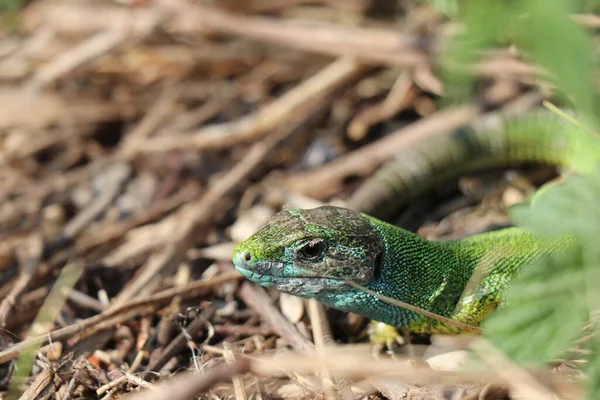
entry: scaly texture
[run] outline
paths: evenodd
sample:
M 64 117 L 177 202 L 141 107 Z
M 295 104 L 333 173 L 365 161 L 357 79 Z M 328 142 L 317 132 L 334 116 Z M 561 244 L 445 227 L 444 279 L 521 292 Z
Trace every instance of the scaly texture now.
M 412 233 L 369 216 L 347 209 L 328 206 L 310 210 L 284 210 L 274 216 L 268 224 L 237 247 L 233 259 L 236 268 L 249 279 L 264 286 L 305 298 L 314 298 L 337 309 L 351 312 L 398 327 L 405 327 L 418 332 L 460 333 L 456 327 L 441 323 L 388 303 L 348 285 L 347 281 L 355 282 L 379 294 L 399 300 L 463 323 L 478 325 L 503 302 L 504 293 L 514 276 L 526 266 L 545 255 L 568 248 L 572 243 L 571 238 L 549 239 L 537 237 L 519 228 L 511 228 L 482 234 L 456 241 L 437 242 L 425 240 Z M 356 207 L 372 208 L 374 203 L 380 208 L 389 195 L 402 196 L 398 203 L 438 181 L 470 168 L 516 162 L 533 161 L 567 166 L 578 171 L 588 171 L 600 158 L 600 144 L 596 138 L 546 113 L 538 113 L 532 116 L 505 122 L 495 130 L 465 130 L 437 142 L 426 143 L 409 157 L 400 158 L 378 174 L 371 189 L 377 200 L 367 207 L 366 196 L 359 194 L 352 199 Z M 382 196 L 381 187 L 387 187 Z
M 267 225 L 237 247 L 234 257 L 236 268 L 249 279 L 264 286 L 297 296 L 316 299 L 335 308 L 351 312 L 398 327 L 406 327 L 414 331 L 457 333 L 455 328 L 387 303 L 371 295 L 350 287 L 347 280 L 357 283 L 377 293 L 406 302 L 434 313 L 476 326 L 500 304 L 503 291 L 521 265 L 568 246 L 569 240 L 537 238 L 517 227 L 474 236 L 463 240 L 443 242 L 428 241 L 410 232 L 371 217 L 343 208 L 327 206 L 310 210 L 285 210 L 275 215 Z
M 467 172 L 489 167 L 514 165 L 526 162 L 536 162 L 567 167 L 580 172 L 588 172 L 600 158 L 600 143 L 598 138 L 565 121 L 559 117 L 545 110 L 537 110 L 531 113 L 507 119 L 499 118 L 492 118 L 481 126 L 464 128 L 449 135 L 442 136 L 404 151 L 381 168 L 355 191 L 347 202 L 349 207 L 379 218 L 385 218 L 393 214 L 399 207 L 444 181 L 461 175 Z

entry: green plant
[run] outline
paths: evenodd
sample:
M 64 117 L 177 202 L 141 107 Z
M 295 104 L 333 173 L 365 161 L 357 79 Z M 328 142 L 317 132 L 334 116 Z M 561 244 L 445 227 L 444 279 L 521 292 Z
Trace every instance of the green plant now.
M 508 294 L 508 306 L 494 314 L 484 326 L 492 342 L 515 361 L 531 365 L 540 365 L 565 354 L 582 333 L 582 329 L 591 321 L 591 330 L 598 331 L 598 323 L 591 317 L 600 306 L 600 248 L 593 243 L 600 235 L 600 169 L 590 171 L 582 170 L 568 178 L 562 185 L 551 187 L 536 195 L 531 205 L 521 205 L 513 208 L 510 213 L 514 222 L 541 235 L 572 235 L 578 244 L 570 251 L 544 259 L 523 272 L 515 281 Z M 459 2 L 454 15 L 466 29 L 465 34 L 456 39 L 446 55 L 444 66 L 450 101 L 460 101 L 470 98 L 474 91 L 473 77 L 467 72 L 467 66 L 476 61 L 482 51 L 498 45 L 514 45 L 526 59 L 539 65 L 547 72 L 546 78 L 555 86 L 559 101 L 575 110 L 578 119 L 592 131 L 599 132 L 598 103 L 593 73 L 598 64 L 592 38 L 589 32 L 572 18 L 574 12 L 596 10 L 600 1 L 577 2 L 564 0 L 551 1 L 551 5 L 545 0 L 497 1 L 481 1 Z M 591 351 L 584 369 L 588 377 L 588 398 L 598 397 L 600 393 L 600 353 Z M 600 349 L 600 335 L 592 335 L 585 345 L 589 350 Z

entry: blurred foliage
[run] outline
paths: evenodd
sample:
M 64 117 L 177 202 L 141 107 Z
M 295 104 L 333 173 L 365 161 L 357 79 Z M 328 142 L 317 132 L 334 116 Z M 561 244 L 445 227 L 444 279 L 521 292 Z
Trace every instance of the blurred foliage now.
M 24 5 L 25 1 L 26 0 L 0 0 L 0 12 L 9 12 L 13 11 L 13 12 L 18 10 Z
M 456 16 L 458 11 L 458 0 L 430 0 L 429 2 L 439 11 L 447 16 L 452 17 Z M 419 2 L 423 3 L 427 2 L 427 0 L 422 0 Z
M 18 25 L 19 10 L 25 5 L 25 0 L 0 0 L 0 20 L 5 31 L 9 33 L 13 33 L 17 29 Z
M 569 251 L 545 258 L 525 270 L 510 288 L 508 295 L 509 307 L 493 315 L 485 325 L 490 332 L 492 341 L 514 359 L 520 362 L 536 365 L 544 364 L 550 359 L 562 356 L 580 335 L 590 316 L 600 302 L 596 282 L 600 282 L 600 268 L 597 262 L 600 258 L 600 249 L 588 245 L 600 232 L 597 222 L 600 218 L 600 210 L 596 201 L 600 195 L 600 169 L 587 176 L 573 174 L 562 184 L 548 188 L 529 205 L 519 205 L 511 208 L 511 217 L 518 224 L 541 236 L 571 236 L 575 244 Z M 587 367 L 591 384 L 594 388 L 590 393 L 597 393 L 600 376 L 589 373 L 600 366 L 600 358 L 592 354 Z M 588 343 L 595 348 L 600 344 Z M 597 337 L 590 340 L 597 341 Z
M 596 59 L 591 35 L 582 27 L 575 23 L 571 16 L 581 9 L 576 2 L 565 0 L 555 0 L 549 8 L 546 0 L 528 0 L 526 1 L 492 1 L 464 2 L 464 7 L 459 10 L 457 18 L 464 26 L 467 33 L 455 41 L 444 58 L 445 62 L 445 73 L 449 99 L 458 101 L 470 98 L 474 92 L 473 76 L 469 72 L 468 66 L 475 62 L 482 51 L 500 45 L 514 45 L 525 58 L 542 66 L 548 74 L 549 81 L 555 85 L 562 101 L 576 108 L 586 121 L 590 119 L 593 126 L 597 126 L 594 114 L 594 106 L 597 102 L 593 84 L 593 72 L 596 65 Z
M 512 285 L 507 296 L 508 306 L 497 312 L 485 323 L 491 341 L 517 362 L 533 365 L 540 365 L 565 354 L 582 332 L 600 303 L 600 291 L 596 288 L 600 278 L 600 248 L 589 244 L 600 235 L 600 168 L 587 175 L 570 175 L 563 184 L 545 189 L 536 196 L 531 204 L 516 206 L 510 212 L 515 223 L 543 236 L 568 236 L 573 238 L 575 244 L 569 251 L 545 258 L 524 270 Z M 525 59 L 541 66 L 547 73 L 546 77 L 555 87 L 559 103 L 572 107 L 581 122 L 595 132 L 600 132 L 596 110 L 598 103 L 594 73 L 598 65 L 593 41 L 590 33 L 572 18 L 575 13 L 600 11 L 600 0 L 580 1 L 556 0 L 550 4 L 545 0 L 499 1 L 457 1 L 455 10 L 448 6 L 448 1 L 434 0 L 434 5 L 458 20 L 466 29 L 465 33 L 456 39 L 446 54 L 444 68 L 448 92 L 448 101 L 463 101 L 473 97 L 476 87 L 468 68 L 484 50 L 501 46 L 514 46 Z M 588 398 L 600 396 L 600 354 L 592 352 L 584 369 L 588 377 Z M 590 349 L 600 349 L 600 336 L 592 335 L 585 345 Z M 597 321 L 591 329 L 598 330 Z
M 569 251 L 545 258 L 524 271 L 510 288 L 507 296 L 509 306 L 504 310 L 494 314 L 484 326 L 491 334 L 490 338 L 497 346 L 518 362 L 536 365 L 545 364 L 549 359 L 559 357 L 568 351 L 583 330 L 600 303 L 600 293 L 596 285 L 600 280 L 600 248 L 591 244 L 599 234 L 600 208 L 597 201 L 600 196 L 600 168 L 588 175 L 570 175 L 563 184 L 547 188 L 541 195 L 535 197 L 531 205 L 519 205 L 511 208 L 511 217 L 518 224 L 542 236 L 557 236 L 572 237 L 575 244 Z M 594 372 L 600 370 L 600 357 L 593 351 L 588 357 L 587 371 L 590 399 L 600 392 L 600 374 Z M 590 349 L 600 349 L 600 336 L 594 334 L 585 345 Z M 591 328 L 597 330 L 597 322 Z

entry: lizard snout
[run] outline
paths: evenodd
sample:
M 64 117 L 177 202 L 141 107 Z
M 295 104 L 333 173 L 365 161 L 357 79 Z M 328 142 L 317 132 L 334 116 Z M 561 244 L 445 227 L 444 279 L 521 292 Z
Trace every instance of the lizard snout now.
M 232 259 L 235 266 L 239 268 L 247 269 L 251 267 L 253 257 L 251 253 L 250 252 L 246 250 L 236 249 L 236 251 L 235 251 Z

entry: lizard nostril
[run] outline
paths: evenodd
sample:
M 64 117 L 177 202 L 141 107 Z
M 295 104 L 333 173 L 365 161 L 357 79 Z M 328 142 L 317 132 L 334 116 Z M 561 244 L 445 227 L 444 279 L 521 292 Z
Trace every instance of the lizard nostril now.
M 233 256 L 233 262 L 236 268 L 240 268 L 244 269 L 253 268 L 252 261 L 255 257 L 253 256 L 252 252 L 243 250 L 236 250 Z

